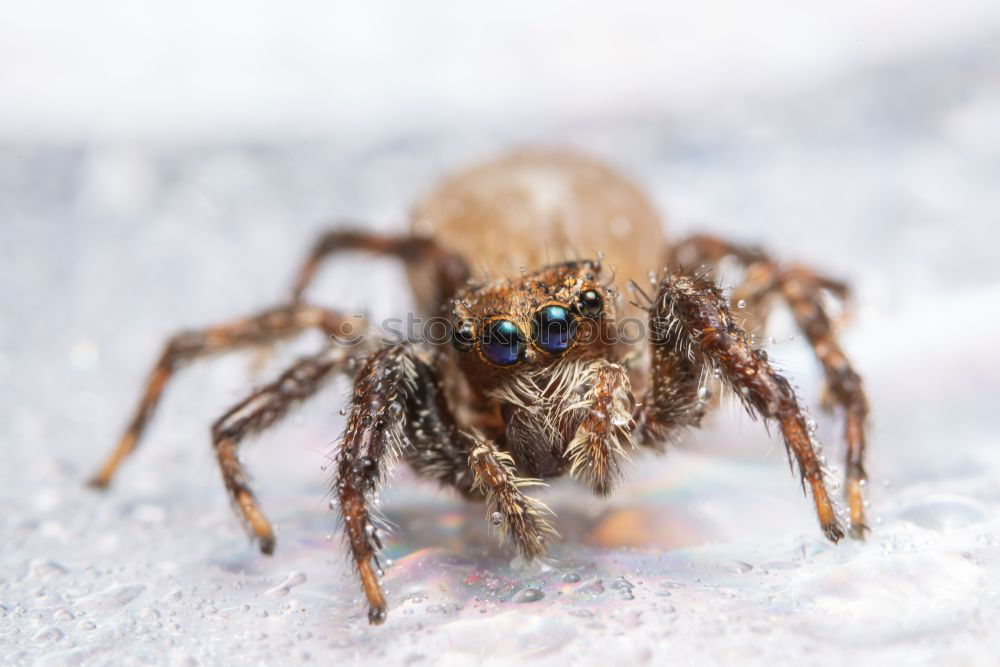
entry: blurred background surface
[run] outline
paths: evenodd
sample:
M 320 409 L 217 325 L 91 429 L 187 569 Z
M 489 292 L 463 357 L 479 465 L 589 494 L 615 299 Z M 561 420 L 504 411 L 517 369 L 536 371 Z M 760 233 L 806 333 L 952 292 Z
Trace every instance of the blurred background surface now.
M 155 9 L 121 2 L 3 4 L 0 35 L 0 663 L 13 664 L 360 662 L 498 664 L 514 658 L 543 664 L 791 662 L 842 664 L 846 660 L 992 664 L 1000 609 L 1000 456 L 996 434 L 1000 282 L 996 246 L 1000 201 L 1000 5 L 988 2 L 743 4 L 714 1 L 698 3 L 517 3 L 477 8 L 446 2 L 358 5 L 175 2 Z M 113 443 L 164 338 L 178 329 L 223 321 L 280 301 L 311 238 L 333 220 L 348 218 L 381 229 L 404 229 L 409 204 L 449 171 L 507 148 L 532 142 L 585 149 L 624 170 L 652 196 L 675 237 L 698 229 L 757 244 L 851 281 L 857 302 L 843 342 L 867 381 L 873 409 L 869 492 L 873 531 L 866 544 L 826 545 L 775 441 L 728 402 L 703 430 L 663 458 L 640 458 L 617 495 L 603 502 L 564 482 L 545 492 L 565 539 L 545 567 L 527 567 L 496 546 L 480 510 L 400 474 L 384 497 L 383 511 L 396 524 L 385 581 L 391 607 L 386 627 L 370 628 L 325 497 L 323 464 L 339 432 L 347 387 L 336 383 L 247 451 L 263 504 L 280 526 L 278 553 L 269 560 L 250 549 L 227 504 L 206 436 L 211 420 L 320 339 L 308 336 L 280 347 L 262 372 L 240 354 L 189 368 L 172 385 L 144 445 L 107 495 L 88 493 L 80 483 Z M 313 298 L 386 318 L 411 308 L 402 272 L 390 262 L 358 258 L 325 270 Z M 786 313 L 777 312 L 768 351 L 816 406 L 821 376 Z M 832 467 L 843 457 L 838 421 L 815 411 Z

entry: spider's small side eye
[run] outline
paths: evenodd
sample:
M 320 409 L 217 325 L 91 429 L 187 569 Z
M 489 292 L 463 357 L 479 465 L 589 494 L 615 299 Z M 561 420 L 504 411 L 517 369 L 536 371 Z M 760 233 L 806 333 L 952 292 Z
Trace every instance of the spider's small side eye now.
M 603 300 L 599 292 L 593 289 L 588 289 L 579 294 L 577 308 L 580 314 L 586 317 L 597 318 L 601 313 L 603 305 Z
M 570 311 L 561 305 L 550 305 L 542 308 L 537 312 L 532 322 L 532 336 L 537 345 L 545 351 L 554 354 L 564 352 L 571 344 L 576 332 L 576 320 Z
M 514 322 L 507 320 L 495 320 L 487 326 L 482 336 L 481 345 L 482 352 L 486 359 L 495 364 L 505 366 L 516 364 L 522 357 L 526 348 L 525 338 L 521 331 Z
M 464 352 L 470 350 L 475 341 L 475 335 L 472 323 L 468 321 L 463 321 L 456 324 L 453 329 L 452 338 L 452 344 L 458 350 Z

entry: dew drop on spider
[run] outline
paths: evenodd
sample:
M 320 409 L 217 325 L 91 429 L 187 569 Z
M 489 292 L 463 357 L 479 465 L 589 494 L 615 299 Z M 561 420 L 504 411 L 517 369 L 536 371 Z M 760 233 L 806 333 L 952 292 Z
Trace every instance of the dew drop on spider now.
M 742 310 L 746 308 L 746 301 L 743 299 L 739 299 L 736 305 L 739 310 Z
M 503 522 L 503 515 L 498 511 L 492 513 L 490 517 L 490 522 L 495 526 L 500 526 Z
M 623 427 L 629 424 L 630 418 L 628 414 L 624 412 L 620 411 L 616 411 L 611 417 L 612 424 L 618 427 Z

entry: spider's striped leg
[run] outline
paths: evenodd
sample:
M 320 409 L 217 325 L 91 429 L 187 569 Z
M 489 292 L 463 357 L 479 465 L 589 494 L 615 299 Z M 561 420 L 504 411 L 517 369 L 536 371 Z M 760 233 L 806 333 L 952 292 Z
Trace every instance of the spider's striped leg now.
M 853 538 L 862 539 L 867 529 L 864 512 L 863 484 L 866 478 L 864 467 L 868 405 L 860 376 L 856 373 L 838 343 L 830 318 L 824 310 L 821 291 L 825 286 L 811 271 L 793 268 L 782 273 L 781 292 L 789 305 L 800 329 L 804 332 L 823 368 L 826 377 L 828 394 L 834 403 L 842 407 L 845 415 L 844 436 L 847 444 L 846 467 L 846 492 L 850 513 L 850 531 Z
M 840 407 L 844 415 L 844 438 L 847 445 L 845 490 L 850 512 L 850 532 L 852 537 L 862 539 L 867 529 L 864 509 L 863 486 L 866 476 L 864 468 L 868 404 L 862 381 L 839 344 L 834 326 L 824 304 L 824 292 L 844 301 L 849 298 L 849 288 L 842 282 L 825 277 L 804 266 L 781 266 L 759 249 L 734 244 L 709 236 L 692 236 L 675 246 L 669 263 L 674 271 L 683 265 L 693 267 L 705 263 L 710 267 L 717 264 L 725 257 L 734 257 L 747 268 L 744 279 L 732 292 L 729 303 L 742 305 L 741 325 L 753 334 L 762 335 L 770 304 L 776 296 L 788 304 L 799 328 L 805 335 L 824 371 L 828 401 Z
M 355 230 L 330 230 L 319 237 L 298 271 L 293 285 L 292 296 L 293 301 L 299 301 L 323 262 L 329 256 L 340 252 L 361 251 L 395 257 L 412 266 L 424 264 L 430 266 L 434 304 L 442 305 L 466 283 L 470 275 L 468 267 L 461 257 L 444 249 L 432 239 L 407 235 L 391 235 Z
M 720 290 L 709 279 L 674 273 L 663 279 L 650 311 L 650 333 L 655 361 L 657 348 L 670 349 L 686 374 L 675 395 L 682 405 L 680 415 L 698 414 L 696 409 L 682 407 L 698 400 L 691 390 L 697 386 L 695 369 L 699 363 L 718 370 L 723 380 L 740 398 L 751 415 L 778 422 L 786 447 L 796 457 L 803 485 L 809 483 L 820 523 L 828 539 L 835 542 L 843 537 L 843 531 L 836 516 L 825 484 L 822 467 L 814 446 L 800 405 L 788 381 L 771 367 L 763 350 L 753 347 L 746 331 L 736 323 Z M 659 417 L 671 415 L 670 400 L 657 405 L 655 378 L 649 418 L 655 424 Z
M 410 344 L 401 344 L 379 350 L 368 359 L 356 375 L 351 410 L 336 458 L 333 492 L 338 500 L 347 541 L 369 605 L 369 623 L 380 624 L 385 620 L 387 609 L 385 598 L 377 577 L 377 555 L 382 546 L 370 505 L 381 481 L 398 458 L 410 445 L 405 431 L 407 398 L 417 392 L 417 366 L 420 362 Z
M 256 390 L 217 420 L 212 428 L 212 438 L 225 486 L 248 531 L 258 543 L 261 551 L 266 554 L 274 553 L 275 539 L 273 528 L 261 510 L 250 486 L 248 476 L 238 454 L 238 449 L 247 436 L 264 430 L 284 417 L 292 407 L 315 393 L 336 373 L 347 370 L 349 360 L 364 354 L 366 347 L 332 345 L 318 353 L 300 359 L 274 381 Z
M 292 336 L 306 329 L 317 328 L 331 336 L 357 335 L 359 324 L 336 312 L 303 304 L 297 304 L 268 310 L 254 316 L 199 330 L 183 332 L 170 338 L 148 378 L 144 392 L 125 430 L 113 451 L 89 483 L 92 487 L 103 488 L 108 486 L 121 462 L 135 450 L 159 402 L 168 381 L 180 367 L 197 359 L 234 350 L 258 346 Z

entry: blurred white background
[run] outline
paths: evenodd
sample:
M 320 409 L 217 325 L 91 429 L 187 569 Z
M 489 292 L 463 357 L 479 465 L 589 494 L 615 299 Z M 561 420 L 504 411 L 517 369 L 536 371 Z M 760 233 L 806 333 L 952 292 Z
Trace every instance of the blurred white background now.
M 23 3 L 4 2 L 0 41 L 0 133 L 11 139 L 257 140 L 262 137 L 300 137 L 397 131 L 401 126 L 432 128 L 558 119 L 673 111 L 701 114 L 708 108 L 758 101 L 775 95 L 830 86 L 858 69 L 929 58 L 971 45 L 995 46 L 1000 6 L 988 0 L 956 0 L 946 3 L 898 0 L 789 3 L 772 0 L 750 4 L 717 0 L 680 4 L 630 0 L 613 4 L 590 1 L 511 2 L 486 5 L 452 1 L 356 3 L 312 1 L 272 2 L 203 2 L 138 3 L 110 0 L 76 3 L 43 0 Z
M 1000 274 L 996 263 L 1000 201 L 1000 8 L 997 2 L 623 3 L 264 3 L 0 2 L 0 664 L 371 662 L 460 664 L 534 660 L 540 664 L 803 662 L 995 664 L 1000 613 L 1000 443 L 996 434 Z M 322 462 L 340 429 L 345 386 L 332 387 L 247 451 L 264 505 L 280 525 L 278 554 L 267 560 L 248 547 L 222 492 L 206 435 L 210 421 L 317 339 L 281 347 L 263 376 L 249 373 L 245 358 L 227 357 L 180 373 L 141 448 L 109 495 L 90 494 L 79 483 L 113 443 L 165 335 L 249 313 L 284 298 L 291 273 L 314 234 L 331 219 L 348 216 L 382 228 L 404 229 L 409 203 L 450 170 L 513 145 L 536 142 L 575 146 L 615 163 L 650 193 L 674 236 L 696 229 L 764 245 L 782 258 L 806 261 L 853 284 L 856 306 L 843 342 L 865 379 L 872 403 L 870 540 L 827 547 L 773 439 L 732 406 L 664 459 L 642 459 L 619 494 L 601 502 L 566 484 L 547 495 L 566 541 L 545 570 L 524 569 L 493 544 L 478 509 L 405 477 L 385 495 L 385 512 L 400 527 L 390 541 L 386 585 L 392 610 L 385 628 L 368 628 L 353 576 L 341 557 L 336 524 L 324 507 Z M 358 259 L 328 270 L 314 292 L 317 300 L 394 316 L 410 305 L 400 270 L 388 262 Z M 817 405 L 821 378 L 804 343 L 779 311 L 769 354 Z M 832 466 L 842 458 L 838 420 L 817 414 Z M 511 601 L 526 586 L 545 596 L 530 605 Z

